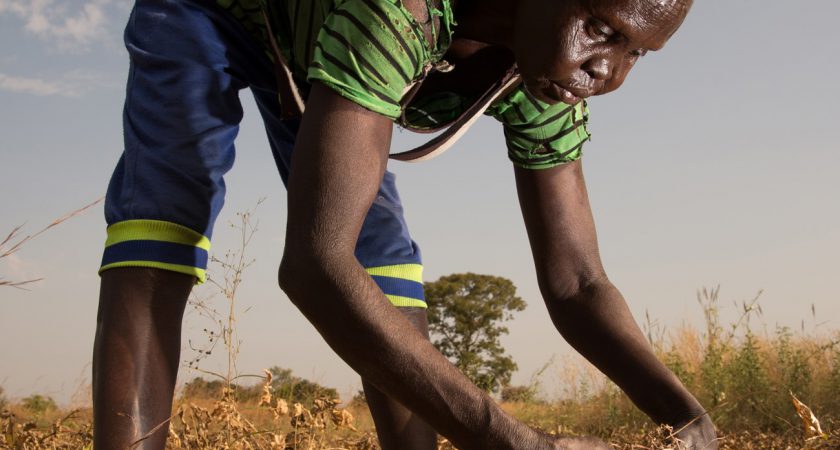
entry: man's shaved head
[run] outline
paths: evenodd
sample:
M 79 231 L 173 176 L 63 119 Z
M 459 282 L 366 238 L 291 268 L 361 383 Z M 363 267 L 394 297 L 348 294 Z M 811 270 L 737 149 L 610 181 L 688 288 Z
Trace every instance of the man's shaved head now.
M 647 52 L 661 49 L 683 22 L 693 2 L 688 0 L 521 0 L 517 14 L 514 35 L 514 52 L 527 89 L 537 97 L 551 103 L 559 101 L 574 103 L 585 97 L 611 92 L 619 87 L 637 60 Z

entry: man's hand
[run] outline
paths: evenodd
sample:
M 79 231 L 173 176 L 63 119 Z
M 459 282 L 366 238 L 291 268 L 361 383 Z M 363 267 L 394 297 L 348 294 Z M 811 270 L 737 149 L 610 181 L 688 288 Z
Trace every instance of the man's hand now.
M 555 450 L 614 450 L 607 444 L 601 440 L 593 437 L 563 437 L 555 439 Z
M 705 414 L 680 427 L 676 427 L 674 435 L 677 441 L 677 448 L 680 450 L 718 450 L 718 445 L 716 433 L 713 424 L 707 414 Z

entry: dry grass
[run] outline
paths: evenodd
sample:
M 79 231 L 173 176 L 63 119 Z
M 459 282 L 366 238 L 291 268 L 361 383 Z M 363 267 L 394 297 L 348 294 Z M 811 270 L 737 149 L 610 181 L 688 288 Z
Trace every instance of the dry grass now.
M 11 256 L 18 252 L 23 246 L 47 231 L 72 218 L 79 215 L 101 202 L 103 197 L 93 202 L 69 213 L 55 220 L 35 233 L 21 237 L 22 225 L 13 228 L 5 238 L 0 243 L 0 260 Z M 43 280 L 43 278 L 39 278 L 22 280 L 13 280 L 7 279 L 0 275 L 0 287 L 10 287 L 24 289 L 28 285 Z
M 705 290 L 698 295 L 708 323 L 702 332 L 686 326 L 669 333 L 648 329 L 659 355 L 705 404 L 720 430 L 720 448 L 727 450 L 840 450 L 840 350 L 836 336 L 792 332 L 785 327 L 758 335 L 750 325 L 761 312 L 756 299 L 741 304 L 742 314 L 733 324 L 721 325 L 718 316 L 718 290 Z M 370 415 L 364 402 L 355 401 L 342 408 L 338 399 L 316 398 L 303 404 L 289 401 L 273 389 L 271 372 L 266 371 L 257 387 L 237 386 L 232 382 L 242 378 L 231 364 L 229 373 L 216 375 L 226 387 L 210 396 L 180 399 L 175 405 L 169 433 L 168 449 L 199 449 L 367 450 L 379 448 Z M 665 450 L 678 448 L 667 427 L 655 428 L 616 387 L 589 367 L 566 360 L 558 384 L 564 386 L 561 397 L 551 401 L 532 398 L 526 401 L 502 403 L 503 408 L 525 423 L 549 433 L 568 435 L 598 435 L 618 450 Z M 91 410 L 57 411 L 31 411 L 14 402 L 0 415 L 0 448 L 22 449 L 91 449 Z M 223 331 L 226 351 L 235 352 L 238 344 L 230 331 Z M 232 327 L 233 310 L 225 307 L 228 320 L 223 326 Z M 439 449 L 452 449 L 451 444 L 441 438 Z M 241 269 L 233 272 L 241 279 Z
M 335 400 L 320 399 L 314 408 L 308 409 L 299 404 L 289 405 L 275 399 L 258 404 L 238 405 L 227 397 L 203 406 L 194 403 L 178 405 L 173 418 L 167 448 L 207 450 L 211 449 L 370 450 L 379 448 L 366 408 L 361 404 L 347 409 L 338 408 Z M 0 448 L 21 449 L 92 449 L 92 439 L 89 410 L 75 410 L 53 418 L 25 418 L 5 410 L 0 417 Z M 840 435 L 833 423 L 824 428 L 832 430 L 819 437 L 808 438 L 804 429 L 794 433 L 777 433 L 755 430 L 745 430 L 722 434 L 720 442 L 722 450 L 835 450 L 840 448 Z M 669 450 L 677 448 L 668 427 L 657 428 L 647 425 L 640 427 L 623 426 L 598 434 L 617 450 Z M 559 426 L 545 431 L 569 435 L 582 434 L 573 429 Z M 362 416 L 365 427 L 355 426 L 354 414 Z M 505 408 L 516 413 L 523 405 L 505 404 Z M 453 449 L 446 440 L 440 439 L 439 449 Z M 550 415 L 554 408 L 549 405 L 544 408 L 543 414 Z

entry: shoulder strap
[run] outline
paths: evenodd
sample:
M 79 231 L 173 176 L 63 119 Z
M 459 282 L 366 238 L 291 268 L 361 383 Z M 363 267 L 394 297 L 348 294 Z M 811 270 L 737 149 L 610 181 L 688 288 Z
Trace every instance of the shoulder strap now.
M 278 93 L 281 110 L 282 119 L 300 118 L 303 114 L 305 106 L 290 69 L 288 63 L 280 50 L 271 26 L 271 22 L 264 7 L 262 11 L 266 29 L 275 59 L 275 74 L 277 81 Z
M 515 67 L 511 67 L 502 78 L 488 89 L 471 107 L 466 110 L 443 132 L 425 144 L 410 150 L 397 153 L 390 154 L 388 158 L 409 162 L 418 162 L 431 159 L 445 152 L 458 140 L 497 99 L 506 94 L 519 83 L 520 77 Z

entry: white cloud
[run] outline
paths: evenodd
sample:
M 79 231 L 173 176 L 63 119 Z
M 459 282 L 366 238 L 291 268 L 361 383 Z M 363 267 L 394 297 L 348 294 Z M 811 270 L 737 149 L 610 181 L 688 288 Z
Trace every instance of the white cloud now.
M 107 79 L 104 75 L 94 72 L 76 70 L 63 74 L 60 78 L 50 80 L 41 78 L 13 76 L 0 72 L 0 91 L 29 94 L 40 96 L 50 96 L 79 97 L 94 89 L 113 88 L 118 87 L 120 83 Z
M 35 78 L 13 77 L 0 73 L 0 90 L 3 90 L 12 92 L 33 94 L 38 96 L 63 95 L 60 86 L 56 83 Z
M 0 14 L 12 14 L 21 19 L 25 30 L 42 39 L 52 42 L 60 50 L 84 50 L 89 48 L 91 44 L 108 39 L 109 22 L 106 8 L 116 0 L 82 0 L 57 2 L 56 0 L 0 0 Z

